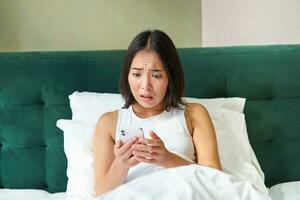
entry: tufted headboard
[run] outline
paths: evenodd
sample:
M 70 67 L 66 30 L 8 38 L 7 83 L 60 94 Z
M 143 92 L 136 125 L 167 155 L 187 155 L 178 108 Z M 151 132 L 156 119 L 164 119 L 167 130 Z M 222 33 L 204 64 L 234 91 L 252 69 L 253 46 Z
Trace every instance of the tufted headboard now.
M 117 93 L 120 68 L 124 57 L 124 50 L 118 51 L 49 52 L 0 53 L 0 188 L 29 188 L 42 189 L 52 192 L 65 191 L 67 182 L 66 171 L 67 163 L 63 148 L 63 136 L 56 126 L 56 120 L 62 118 L 71 118 L 68 95 L 75 91 L 88 91 Z M 178 49 L 184 68 L 186 83 L 186 96 L 202 98 L 223 97 L 233 97 L 237 96 L 247 98 L 245 109 L 248 133 L 253 148 L 264 172 L 266 185 L 270 186 L 282 182 L 300 180 L 300 49 L 300 45 L 273 45 L 267 46 L 228 47 L 212 48 Z

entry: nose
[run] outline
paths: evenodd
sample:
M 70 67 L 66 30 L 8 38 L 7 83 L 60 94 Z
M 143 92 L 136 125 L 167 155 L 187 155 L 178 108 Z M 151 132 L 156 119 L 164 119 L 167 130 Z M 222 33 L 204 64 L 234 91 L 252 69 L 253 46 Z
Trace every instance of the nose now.
M 148 90 L 152 89 L 151 88 L 151 86 L 150 77 L 149 79 L 148 74 L 146 74 L 142 77 L 141 82 L 141 89 Z

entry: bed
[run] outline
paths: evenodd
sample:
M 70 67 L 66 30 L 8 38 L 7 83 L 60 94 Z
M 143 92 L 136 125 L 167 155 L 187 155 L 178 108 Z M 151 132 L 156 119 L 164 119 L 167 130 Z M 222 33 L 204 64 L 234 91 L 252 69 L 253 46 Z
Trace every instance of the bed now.
M 68 179 L 66 172 L 68 163 L 64 148 L 64 138 L 62 132 L 56 125 L 58 119 L 72 119 L 72 114 L 69 103 L 69 95 L 76 91 L 84 91 L 104 93 L 118 93 L 118 79 L 125 50 L 112 50 L 110 51 L 44 52 L 18 52 L 0 53 L 0 199 L 13 200 L 27 195 L 29 199 L 65 199 Z M 186 91 L 185 96 L 197 98 L 241 97 L 246 99 L 244 111 L 247 127 L 248 137 L 264 175 L 264 183 L 269 189 L 269 193 L 273 199 L 296 199 L 300 197 L 299 191 L 300 187 L 300 91 L 300 45 L 270 45 L 266 46 L 250 46 L 178 49 L 184 69 L 186 84 Z

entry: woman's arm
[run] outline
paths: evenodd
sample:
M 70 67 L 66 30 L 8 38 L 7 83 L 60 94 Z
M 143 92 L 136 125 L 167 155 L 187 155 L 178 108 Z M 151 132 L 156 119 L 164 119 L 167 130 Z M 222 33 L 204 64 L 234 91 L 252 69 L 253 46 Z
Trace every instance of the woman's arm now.
M 195 147 L 197 158 L 197 162 L 198 164 L 214 168 L 221 170 L 221 166 L 219 157 L 218 152 L 217 141 L 215 131 L 211 120 L 208 112 L 205 107 L 199 104 L 188 104 L 187 109 L 188 114 L 190 119 L 190 124 L 192 128 L 192 132 L 193 140 Z
M 131 146 L 136 141 L 132 140 L 125 144 L 123 146 L 121 142 L 114 143 L 113 134 L 115 130 L 117 119 L 117 112 L 106 113 L 101 116 L 97 123 L 94 135 L 93 142 L 93 148 L 95 164 L 95 185 L 94 187 L 96 196 L 112 190 L 123 183 L 124 183 L 128 173 L 129 167 L 138 163 L 131 158 Z

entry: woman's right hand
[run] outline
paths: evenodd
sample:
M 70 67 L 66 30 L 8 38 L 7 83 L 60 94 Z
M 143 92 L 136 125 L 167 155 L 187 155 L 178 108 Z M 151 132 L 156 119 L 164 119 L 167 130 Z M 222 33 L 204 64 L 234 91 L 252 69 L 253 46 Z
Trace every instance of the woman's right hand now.
M 134 166 L 138 164 L 139 163 L 132 154 L 132 145 L 136 143 L 138 141 L 138 137 L 134 137 L 126 143 L 124 145 L 121 140 L 118 140 L 114 146 L 114 153 L 116 158 L 118 162 L 122 164 L 126 167 L 129 168 Z

